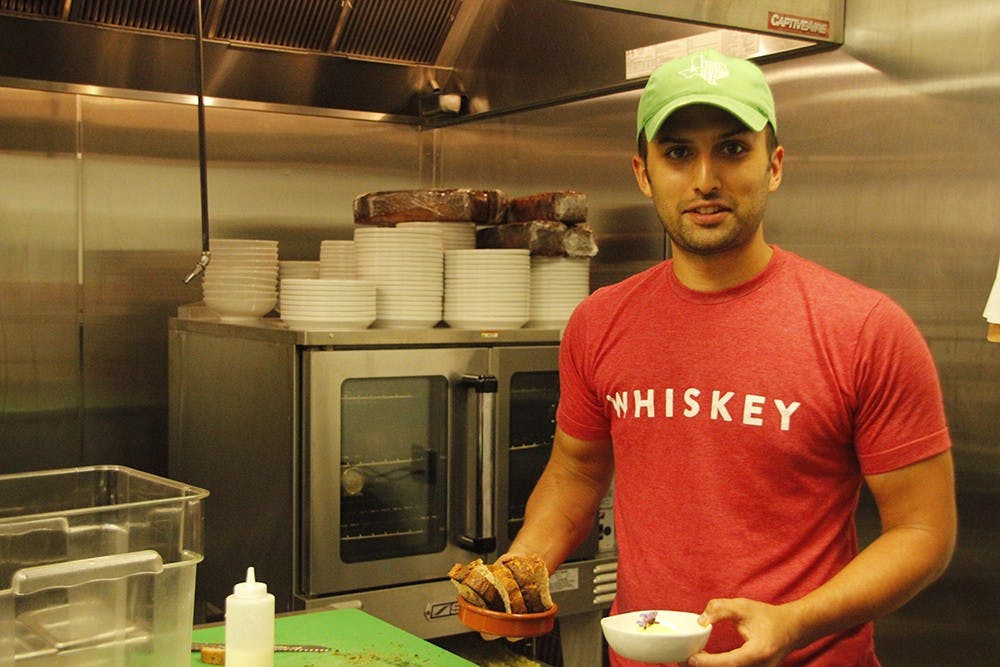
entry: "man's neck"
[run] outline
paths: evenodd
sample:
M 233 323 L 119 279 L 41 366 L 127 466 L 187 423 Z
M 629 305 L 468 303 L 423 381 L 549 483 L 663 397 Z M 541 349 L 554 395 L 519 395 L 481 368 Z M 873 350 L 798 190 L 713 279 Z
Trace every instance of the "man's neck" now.
M 773 253 L 772 248 L 761 239 L 744 247 L 723 253 L 707 255 L 700 255 L 681 250 L 672 245 L 673 271 L 680 282 L 691 290 L 702 292 L 714 292 L 736 287 L 754 278 L 765 270 Z

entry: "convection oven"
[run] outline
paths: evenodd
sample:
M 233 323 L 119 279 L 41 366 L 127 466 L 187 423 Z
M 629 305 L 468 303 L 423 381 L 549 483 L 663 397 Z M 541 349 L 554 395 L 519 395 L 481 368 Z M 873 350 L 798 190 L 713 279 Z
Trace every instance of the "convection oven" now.
M 303 511 L 301 532 L 302 593 L 309 598 L 365 587 L 376 588 L 440 577 L 455 562 L 469 560 L 472 555 L 504 552 L 522 522 L 527 496 L 549 456 L 558 397 L 557 346 L 531 343 L 523 345 L 386 349 L 308 349 L 303 352 Z M 596 534 L 580 555 L 596 555 Z
M 275 592 L 278 610 L 357 606 L 421 637 L 437 637 L 467 631 L 457 620 L 456 594 L 446 575 L 451 565 L 481 557 L 488 562 L 506 551 L 522 522 L 526 501 L 551 451 L 558 397 L 558 330 L 471 331 L 442 328 L 423 330 L 293 331 L 265 319 L 245 325 L 198 319 L 196 314 L 170 320 L 170 474 L 210 489 L 215 506 L 206 507 L 205 561 L 199 572 L 198 598 L 209 621 L 223 608 L 226 594 L 250 564 Z M 613 599 L 616 567 L 610 521 L 596 519 L 591 538 L 552 576 L 552 587 L 567 628 L 575 615 L 600 616 Z

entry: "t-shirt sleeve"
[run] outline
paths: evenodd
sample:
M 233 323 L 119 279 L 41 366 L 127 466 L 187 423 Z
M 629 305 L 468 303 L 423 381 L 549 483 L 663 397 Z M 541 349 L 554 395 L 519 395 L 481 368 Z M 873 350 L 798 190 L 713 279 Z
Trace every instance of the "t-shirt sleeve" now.
M 946 421 L 939 378 L 932 356 L 924 338 L 904 310 L 889 299 L 883 299 L 873 308 L 862 329 L 855 362 L 858 393 L 857 412 L 855 422 L 855 446 L 863 474 L 876 474 L 898 469 L 948 450 L 951 443 Z
M 583 314 L 587 307 L 585 302 L 574 311 L 564 330 L 559 355 L 560 398 L 556 416 L 558 426 L 569 435 L 587 441 L 595 441 L 610 438 L 610 421 L 603 411 L 603 401 L 598 398 L 593 389 L 593 381 L 590 376 L 591 362 L 587 355 L 588 318 Z

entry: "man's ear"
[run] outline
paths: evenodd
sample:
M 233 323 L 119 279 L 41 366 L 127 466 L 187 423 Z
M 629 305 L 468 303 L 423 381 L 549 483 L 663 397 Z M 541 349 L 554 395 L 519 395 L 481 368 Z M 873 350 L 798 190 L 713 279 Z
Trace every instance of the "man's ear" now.
M 645 161 L 642 157 L 637 154 L 632 157 L 632 166 L 636 181 L 640 190 L 647 198 L 651 198 L 652 194 Z
M 771 157 L 769 169 L 770 173 L 769 192 L 773 192 L 777 191 L 782 181 L 784 149 L 779 145 L 775 150 Z

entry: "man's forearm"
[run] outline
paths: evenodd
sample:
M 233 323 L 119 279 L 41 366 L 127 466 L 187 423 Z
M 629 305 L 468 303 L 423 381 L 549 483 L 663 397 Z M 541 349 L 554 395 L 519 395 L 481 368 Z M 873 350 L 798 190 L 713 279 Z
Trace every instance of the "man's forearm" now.
M 530 497 L 527 505 L 524 524 L 512 545 L 510 551 L 523 553 L 534 552 L 542 556 L 551 572 L 580 544 L 593 528 L 596 509 L 603 495 L 595 490 L 584 487 L 574 488 L 558 481 L 557 476 L 547 478 L 543 476 Z
M 917 529 L 897 529 L 883 534 L 856 557 L 848 566 L 822 586 L 789 606 L 798 622 L 800 636 L 795 645 L 802 647 L 826 635 L 859 625 L 887 614 L 899 608 L 940 575 L 947 563 L 946 553 L 950 554 L 950 550 L 943 547 L 940 540 Z
M 569 438 L 560 432 L 557 436 L 552 455 L 527 503 L 524 524 L 510 548 L 513 553 L 537 553 L 545 560 L 550 572 L 560 565 L 577 546 L 584 541 L 594 526 L 597 507 L 607 491 L 613 472 L 610 443 L 587 443 Z
M 803 646 L 822 636 L 857 625 L 890 613 L 904 604 L 945 571 L 954 550 L 956 523 L 950 455 L 945 454 L 914 465 L 910 469 L 879 480 L 869 480 L 883 519 L 883 533 L 840 572 L 819 588 L 789 606 L 795 610 L 802 636 L 797 645 Z

